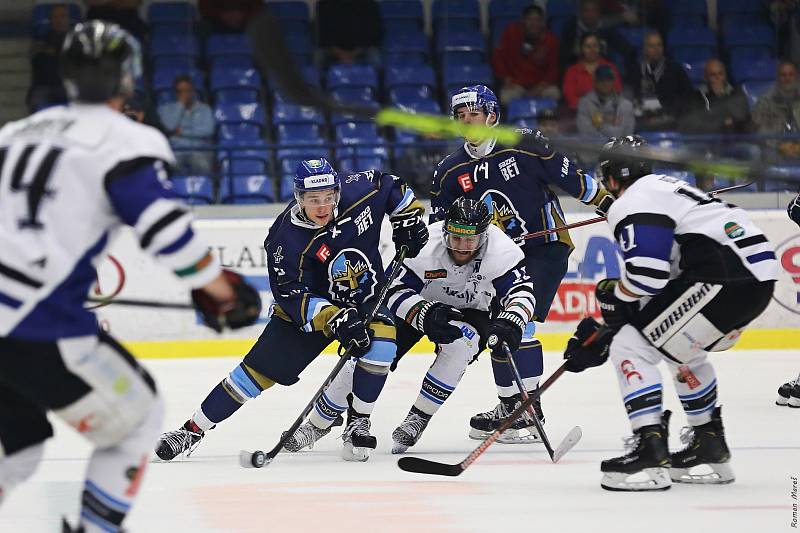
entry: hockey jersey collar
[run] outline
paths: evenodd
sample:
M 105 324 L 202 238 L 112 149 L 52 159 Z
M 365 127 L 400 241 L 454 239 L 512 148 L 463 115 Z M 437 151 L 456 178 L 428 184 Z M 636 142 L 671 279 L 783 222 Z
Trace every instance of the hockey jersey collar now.
M 308 229 L 320 229 L 324 227 L 313 222 L 303 214 L 298 204 L 295 203 L 290 210 L 290 217 L 292 223 L 300 227 Z M 338 215 L 338 207 L 334 207 L 332 221 L 335 221 Z
M 477 145 L 467 142 L 464 143 L 464 149 L 468 156 L 473 159 L 479 159 L 488 155 L 495 147 L 497 140 L 496 138 L 490 138 Z

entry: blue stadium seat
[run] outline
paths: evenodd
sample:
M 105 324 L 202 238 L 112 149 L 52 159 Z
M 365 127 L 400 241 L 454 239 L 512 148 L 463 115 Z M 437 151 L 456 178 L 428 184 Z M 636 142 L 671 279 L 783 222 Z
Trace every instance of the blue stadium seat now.
M 373 140 L 378 137 L 377 125 L 373 122 L 347 122 L 338 124 L 334 127 L 335 139 L 337 143 L 352 144 L 356 144 Z
M 463 18 L 480 20 L 480 8 L 478 0 L 434 0 L 432 7 L 432 17 L 435 22 L 437 19 L 458 18 Z
M 725 47 L 729 50 L 739 47 L 765 47 L 772 52 L 776 47 L 776 36 L 774 30 L 765 24 L 743 25 L 737 24 L 735 25 L 727 25 L 723 30 L 723 42 Z
M 214 68 L 211 72 L 209 83 L 209 89 L 213 95 L 220 89 L 230 89 L 234 88 L 243 89 L 250 89 L 254 96 L 253 101 L 257 100 L 261 86 L 261 77 L 259 73 L 256 69 L 230 69 Z
M 748 58 L 743 58 L 731 62 L 730 77 L 736 83 L 740 84 L 755 81 L 774 81 L 776 77 L 777 65 L 777 60 L 772 58 L 753 61 Z
M 485 52 L 486 44 L 481 34 L 476 32 L 447 32 L 437 34 L 435 41 L 435 47 L 437 54 L 454 51 L 460 52 L 469 51 L 476 51 Z
M 205 84 L 202 72 L 196 68 L 186 69 L 167 67 L 154 70 L 152 74 L 152 89 L 155 91 L 167 90 L 172 92 L 175 78 L 180 75 L 190 75 L 196 90 L 200 90 L 204 92 Z
M 214 98 L 216 103 L 235 104 L 239 104 L 258 103 L 258 94 L 257 90 L 250 88 L 225 88 L 223 89 L 219 89 L 214 92 Z
M 197 40 L 193 34 L 157 34 L 150 39 L 150 57 L 153 58 L 167 56 L 187 56 L 196 57 L 200 54 Z
M 721 18 L 729 14 L 738 13 L 742 14 L 757 15 L 764 13 L 765 7 L 763 0 L 717 0 L 717 12 L 719 17 Z
M 560 39 L 562 34 L 565 27 L 574 19 L 574 15 L 560 16 L 552 15 L 548 15 L 548 26 L 551 31 L 553 31 Z
M 294 199 L 294 181 L 293 183 L 294 173 L 293 175 L 294 169 L 291 174 L 284 174 L 281 178 L 279 186 L 279 201 L 286 202 Z
M 348 103 L 377 106 L 374 90 L 370 87 L 358 87 L 342 86 L 330 91 L 330 96 L 339 102 Z
M 49 18 L 53 3 L 39 4 L 34 5 L 31 13 L 32 25 L 32 33 L 33 37 L 44 37 L 50 28 L 50 22 Z M 67 11 L 71 26 L 83 20 L 83 14 L 81 8 L 78 4 L 69 2 L 64 2 L 67 6 Z
M 217 56 L 211 59 L 210 64 L 210 70 L 232 70 L 230 69 L 246 70 L 255 69 L 255 64 L 252 57 L 241 55 L 233 55 L 229 56 Z
M 672 22 L 672 27 L 678 26 L 687 27 L 707 26 L 708 10 L 706 2 L 694 0 L 672 0 L 663 4 L 667 11 L 669 20 Z
M 693 85 L 697 86 L 698 85 L 704 83 L 704 67 L 706 60 L 698 60 L 700 61 L 684 62 L 681 63 L 689 78 Z
M 378 83 L 378 76 L 375 67 L 370 65 L 350 64 L 351 65 L 342 64 L 340 65 L 332 65 L 328 70 L 326 76 L 326 89 L 331 90 L 340 87 L 369 87 L 377 91 Z
M 244 56 L 251 57 L 250 45 L 245 34 L 241 34 L 213 34 L 208 37 L 205 47 L 205 53 L 207 58 L 212 58 L 220 56 Z
M 247 174 L 251 175 L 258 174 L 263 174 L 267 171 L 265 161 L 259 159 L 241 158 L 236 158 L 226 158 L 221 163 L 222 173 L 225 174 L 238 175 Z
M 194 27 L 192 21 L 164 21 L 150 24 L 150 37 L 153 38 L 158 35 L 194 35 Z
M 261 174 L 254 175 L 233 175 L 223 178 L 220 183 L 220 203 L 225 203 L 244 204 L 274 202 L 275 198 L 273 183 L 269 176 Z
M 394 88 L 389 91 L 389 102 L 395 105 L 411 105 L 416 102 L 427 100 L 431 100 L 435 97 L 435 93 L 426 85 L 421 85 L 416 87 L 408 86 L 402 86 Z
M 422 31 L 415 31 L 411 32 L 388 32 L 384 35 L 383 46 L 383 54 L 386 64 L 414 64 L 427 63 L 429 56 L 429 49 L 427 37 Z
M 323 142 L 320 125 L 308 123 L 283 123 L 276 126 L 277 141 L 280 143 L 294 145 L 317 145 Z
M 436 77 L 432 67 L 428 65 L 390 65 L 386 67 L 385 74 L 384 85 L 389 90 L 399 87 L 405 87 L 409 86 L 413 87 L 426 86 L 433 90 L 436 88 Z
M 293 32 L 284 35 L 285 43 L 289 51 L 296 60 L 299 59 L 305 64 L 311 63 L 314 50 L 314 47 L 310 32 Z
M 702 46 L 689 46 L 687 47 L 680 47 L 670 50 L 670 55 L 676 62 L 683 63 L 689 63 L 694 64 L 703 63 L 709 59 L 716 57 L 716 49 Z
M 558 104 L 556 100 L 551 98 L 545 98 L 527 97 L 513 100 L 508 104 L 506 114 L 507 118 L 511 123 L 521 119 L 535 119 L 545 115 L 552 114 L 556 111 Z
M 578 11 L 578 0 L 554 0 L 547 2 L 547 6 L 546 13 L 548 17 L 557 16 L 561 16 L 572 17 L 577 15 Z
M 670 49 L 678 47 L 686 47 L 690 46 L 709 47 L 716 49 L 717 43 L 717 38 L 715 33 L 711 29 L 706 27 L 702 28 L 677 26 L 668 32 L 667 37 L 667 44 Z
M 532 3 L 528 0 L 491 0 L 489 7 L 489 18 L 491 22 L 498 18 L 513 19 L 520 19 L 523 11 L 526 7 Z M 548 2 L 551 4 L 559 3 L 561 2 Z M 548 4 L 548 11 L 550 11 L 550 7 Z
M 172 190 L 187 203 L 192 204 L 209 204 L 214 203 L 214 198 L 213 185 L 211 179 L 206 176 L 171 176 L 170 181 L 172 186 Z
M 434 21 L 434 31 L 436 35 L 451 33 L 468 33 L 466 32 L 476 33 L 480 33 L 480 19 L 474 18 L 441 18 Z
M 194 20 L 196 15 L 195 6 L 188 2 L 151 2 L 148 8 L 147 15 L 147 19 L 149 23 L 165 22 L 170 21 L 181 21 Z
M 260 140 L 260 129 L 256 124 L 242 123 L 234 123 L 232 124 L 222 124 L 218 130 L 218 137 L 219 141 L 237 141 L 246 143 Z
M 638 50 L 642 49 L 644 42 L 644 38 L 648 31 L 652 31 L 652 28 L 646 27 L 632 27 L 623 25 L 617 28 L 618 33 L 625 39 L 627 43 Z
M 219 124 L 230 123 L 248 123 L 258 125 L 263 129 L 265 122 L 265 114 L 263 106 L 257 103 L 252 103 L 248 104 L 217 104 L 214 110 L 214 115 L 216 120 Z
M 379 3 L 380 14 L 382 19 L 407 19 L 418 20 L 421 24 L 424 17 L 422 0 L 384 0 Z
M 287 0 L 285 1 L 276 1 L 264 2 L 268 9 L 278 18 L 285 21 L 297 20 L 310 22 L 310 15 L 308 3 L 304 0 L 297 0 L 293 1 Z
M 744 46 L 734 48 L 729 51 L 729 62 L 731 63 L 745 60 L 756 61 L 769 59 L 773 57 L 774 55 L 771 49 L 763 46 Z
M 461 87 L 471 85 L 482 84 L 491 86 L 493 78 L 492 72 L 488 65 L 469 65 L 445 64 L 443 71 L 443 80 L 448 99 L 450 94 Z
M 337 170 L 341 173 L 354 173 L 372 169 L 379 170 L 385 169 L 387 165 L 387 161 L 384 157 L 378 156 L 366 157 L 353 154 L 354 155 L 345 156 L 340 160 L 338 162 Z
M 165 55 L 152 58 L 153 71 L 170 70 L 190 71 L 196 69 L 197 65 L 197 58 L 189 55 Z
M 418 113 L 424 113 L 441 115 L 442 111 L 440 106 L 434 99 L 420 99 L 416 100 L 412 100 L 400 101 L 393 103 L 398 107 L 409 112 Z
M 273 109 L 272 119 L 273 125 L 284 123 L 309 123 L 316 124 L 324 127 L 325 119 L 321 112 L 314 108 L 301 106 L 282 101 L 276 100 Z

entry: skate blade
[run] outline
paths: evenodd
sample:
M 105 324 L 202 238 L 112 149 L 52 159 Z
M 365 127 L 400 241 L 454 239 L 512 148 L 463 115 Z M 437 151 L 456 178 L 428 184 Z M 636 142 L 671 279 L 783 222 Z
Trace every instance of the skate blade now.
M 608 472 L 604 473 L 601 483 L 601 487 L 606 490 L 613 491 L 628 492 L 661 491 L 667 490 L 671 488 L 671 479 L 667 468 L 659 467 L 647 468 L 639 472 L 630 473 L 618 472 Z M 648 479 L 640 479 L 644 477 Z
M 353 443 L 345 442 L 343 448 L 342 456 L 345 461 L 358 462 L 366 462 L 369 458 L 372 448 L 360 447 L 355 447 L 351 444 Z
M 673 482 L 688 484 L 728 484 L 734 482 L 735 478 L 730 463 L 718 463 L 716 464 L 708 463 L 688 468 L 670 468 L 670 476 Z M 706 470 L 699 473 L 698 470 Z
M 522 430 L 512 429 L 506 430 L 495 442 L 505 444 L 540 444 L 543 442 L 533 426 L 524 434 Z M 485 440 L 493 433 L 471 428 L 468 436 L 472 439 L 477 440 Z
M 775 403 L 780 406 L 785 406 L 789 404 L 790 399 L 782 396 L 778 396 Z
M 791 397 L 788 401 L 788 407 L 795 408 L 800 408 L 800 398 L 795 397 Z

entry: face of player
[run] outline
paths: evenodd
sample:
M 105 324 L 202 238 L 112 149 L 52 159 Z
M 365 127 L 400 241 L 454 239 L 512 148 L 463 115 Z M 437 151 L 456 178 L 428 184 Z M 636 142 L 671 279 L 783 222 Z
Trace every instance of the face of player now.
M 445 233 L 445 242 L 449 255 L 456 265 L 461 266 L 472 260 L 478 252 L 481 246 L 482 235 L 459 236 Z
M 495 112 L 488 115 L 482 110 L 471 110 L 464 106 L 456 111 L 455 116 L 456 120 L 464 124 L 470 124 L 492 126 L 496 121 Z M 473 144 L 479 144 L 487 138 L 484 136 L 469 136 L 464 139 Z
M 338 191 L 331 189 L 326 190 L 307 192 L 301 195 L 298 203 L 309 220 L 318 225 L 323 226 L 333 219 L 333 213 L 338 200 Z

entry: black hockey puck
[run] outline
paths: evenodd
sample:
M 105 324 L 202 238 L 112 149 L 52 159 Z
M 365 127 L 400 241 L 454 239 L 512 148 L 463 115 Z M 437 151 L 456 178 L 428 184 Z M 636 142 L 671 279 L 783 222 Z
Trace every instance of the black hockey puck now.
M 262 451 L 259 450 L 252 453 L 251 458 L 251 463 L 253 467 L 257 468 L 261 468 L 265 465 L 266 461 L 266 454 Z

